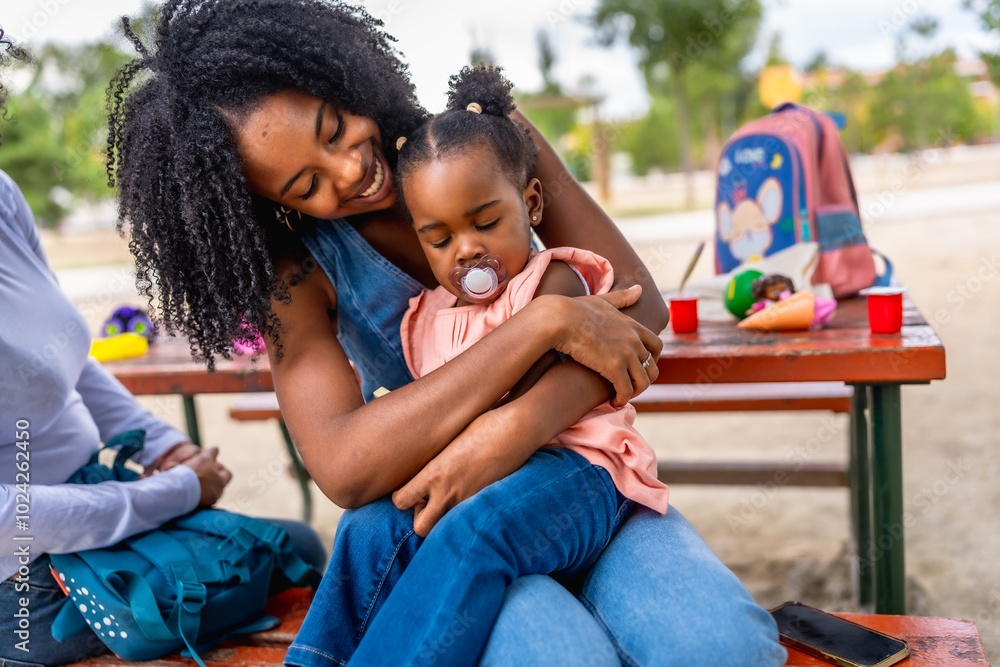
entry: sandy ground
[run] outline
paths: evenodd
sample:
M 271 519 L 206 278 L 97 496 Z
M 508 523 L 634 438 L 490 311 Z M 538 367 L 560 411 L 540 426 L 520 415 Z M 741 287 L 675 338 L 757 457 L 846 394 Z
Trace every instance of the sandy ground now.
M 903 389 L 905 507 L 916 519 L 907 534 L 906 557 L 911 613 L 975 619 L 991 655 L 1000 657 L 1000 497 L 1000 412 L 997 387 L 1000 363 L 1000 150 L 993 149 L 858 160 L 854 167 L 871 243 L 892 257 L 899 277 L 945 343 L 948 359 L 948 380 Z M 848 557 L 848 491 L 786 488 L 770 494 L 753 487 L 672 486 L 672 501 L 766 607 L 793 599 L 835 610 L 853 610 Z M 846 457 L 847 417 L 811 413 L 640 416 L 636 424 L 661 456 L 675 458 L 779 458 L 831 430 L 815 460 L 837 460 Z M 217 446 L 236 475 L 220 506 L 264 516 L 298 517 L 301 502 L 287 466 L 276 423 L 236 423 L 226 417 L 233 395 L 199 396 L 203 441 Z M 671 209 L 676 193 L 668 176 L 656 184 L 623 183 L 612 209 L 627 209 L 622 200 L 634 200 L 642 218 L 623 218 L 619 223 L 664 288 L 675 284 L 696 242 L 706 236 L 711 213 L 649 216 L 651 208 Z M 61 269 L 61 281 L 95 324 L 119 302 L 132 300 L 128 274 L 119 263 L 129 258 L 124 243 L 106 231 L 68 237 L 45 236 L 54 266 L 112 265 L 101 269 Z M 314 525 L 328 545 L 332 540 L 340 510 L 317 493 Z M 142 398 L 150 408 L 183 429 L 180 401 L 174 397 Z M 711 270 L 706 256 L 699 265 L 699 275 Z

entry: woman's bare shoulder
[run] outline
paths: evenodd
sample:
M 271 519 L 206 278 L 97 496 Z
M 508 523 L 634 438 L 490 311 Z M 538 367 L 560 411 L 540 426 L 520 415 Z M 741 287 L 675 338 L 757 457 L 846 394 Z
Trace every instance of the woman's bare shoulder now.
M 326 273 L 312 255 L 306 252 L 304 253 L 289 253 L 275 260 L 275 273 L 279 281 L 278 290 L 273 300 L 275 309 L 281 308 L 286 311 L 290 308 L 297 310 L 319 308 L 335 310 L 337 301 L 335 288 Z

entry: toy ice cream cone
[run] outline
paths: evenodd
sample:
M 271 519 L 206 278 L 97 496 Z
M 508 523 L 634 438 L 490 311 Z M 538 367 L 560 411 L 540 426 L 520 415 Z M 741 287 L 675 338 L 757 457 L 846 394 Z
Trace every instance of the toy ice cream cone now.
M 738 323 L 738 327 L 742 329 L 761 331 L 777 331 L 808 330 L 813 322 L 815 309 L 814 295 L 806 291 L 794 293 L 784 300 L 778 301 Z

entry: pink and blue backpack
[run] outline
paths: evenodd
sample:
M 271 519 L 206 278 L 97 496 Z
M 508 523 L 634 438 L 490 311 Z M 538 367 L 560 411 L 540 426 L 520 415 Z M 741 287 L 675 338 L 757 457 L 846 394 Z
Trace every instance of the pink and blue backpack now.
M 835 121 L 827 115 L 801 105 L 785 103 L 767 116 L 748 123 L 736 131 L 723 150 L 717 170 L 718 184 L 716 204 L 716 273 L 727 273 L 745 263 L 761 259 L 798 243 L 817 242 L 820 250 L 819 259 L 811 279 L 812 284 L 829 283 L 836 298 L 848 297 L 873 284 L 889 284 L 892 267 L 886 262 L 886 275 L 877 276 L 873 255 L 862 230 L 857 197 L 846 153 L 841 142 Z

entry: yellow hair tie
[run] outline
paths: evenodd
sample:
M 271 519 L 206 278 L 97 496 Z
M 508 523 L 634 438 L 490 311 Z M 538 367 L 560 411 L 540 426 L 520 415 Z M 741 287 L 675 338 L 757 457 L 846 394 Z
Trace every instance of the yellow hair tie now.
M 405 137 L 399 137 L 396 143 L 396 147 L 397 151 L 401 150 L 402 147 L 408 139 Z
M 477 114 L 481 114 L 483 108 L 477 103 L 473 102 L 468 104 L 466 108 L 467 110 Z

